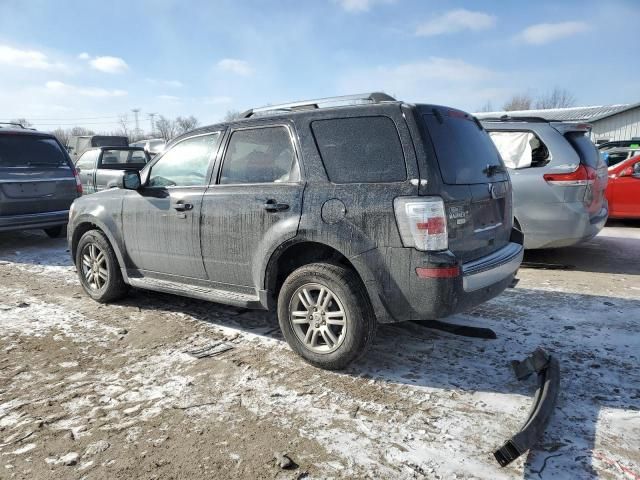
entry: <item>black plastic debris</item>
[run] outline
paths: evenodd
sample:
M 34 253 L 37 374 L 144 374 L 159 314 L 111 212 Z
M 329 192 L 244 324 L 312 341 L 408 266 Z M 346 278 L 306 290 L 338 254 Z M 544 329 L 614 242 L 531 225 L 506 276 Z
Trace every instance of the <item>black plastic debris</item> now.
M 534 397 L 534 401 L 528 417 L 522 428 L 493 453 L 500 466 L 505 467 L 535 445 L 544 432 L 553 412 L 559 391 L 560 371 L 558 360 L 539 347 L 528 357 L 521 361 L 513 361 L 512 366 L 518 380 L 523 380 L 537 373 L 538 387 Z

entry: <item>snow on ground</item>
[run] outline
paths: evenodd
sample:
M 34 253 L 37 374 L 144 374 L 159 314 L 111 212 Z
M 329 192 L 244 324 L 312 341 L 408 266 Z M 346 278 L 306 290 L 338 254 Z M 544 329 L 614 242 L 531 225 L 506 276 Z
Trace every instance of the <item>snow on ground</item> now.
M 640 303 L 637 293 L 640 282 L 635 266 L 616 263 L 609 238 L 631 239 L 631 255 L 640 258 L 640 242 L 631 234 L 607 231 L 576 252 L 555 253 L 554 263 L 572 260 L 575 268 L 566 271 L 522 269 L 520 286 L 470 312 L 449 319 L 454 323 L 492 328 L 498 340 L 459 337 L 412 323 L 382 326 L 369 355 L 343 372 L 326 372 L 306 365 L 283 343 L 272 315 L 152 293 L 134 292 L 131 299 L 117 305 L 101 306 L 80 295 L 63 242 L 21 235 L 21 253 L 0 239 L 0 284 L 6 293 L 0 301 L 0 348 L 11 355 L 0 361 L 0 458 L 18 478 L 37 478 L 53 469 L 66 479 L 87 471 L 98 478 L 130 478 L 143 475 L 147 464 L 158 479 L 203 467 L 199 472 L 215 479 L 207 463 L 224 464 L 225 476 L 240 478 L 272 478 L 280 472 L 265 473 L 252 457 L 271 456 L 282 435 L 289 439 L 285 446 L 309 478 L 535 478 L 637 478 L 640 473 L 640 375 L 637 368 L 640 351 Z M 523 358 L 540 344 L 560 358 L 562 370 L 561 393 L 557 409 L 540 445 L 509 467 L 500 470 L 490 452 L 518 430 L 527 415 L 535 387 L 533 381 L 517 382 L 508 368 L 509 360 Z M 197 360 L 185 351 L 222 340 L 235 348 L 219 356 Z M 194 435 L 208 438 L 204 444 L 192 444 Z M 45 431 L 32 426 L 43 421 L 51 427 Z M 65 283 L 51 285 L 57 274 Z M 55 432 L 70 432 L 68 439 Z

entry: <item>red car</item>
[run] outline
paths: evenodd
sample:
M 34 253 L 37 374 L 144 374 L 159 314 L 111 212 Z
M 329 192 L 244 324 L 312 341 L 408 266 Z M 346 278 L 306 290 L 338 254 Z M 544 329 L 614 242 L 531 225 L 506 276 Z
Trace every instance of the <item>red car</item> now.
M 609 218 L 640 218 L 640 155 L 637 155 L 611 167 L 608 173 L 609 177 L 606 191 L 606 195 L 609 205 Z

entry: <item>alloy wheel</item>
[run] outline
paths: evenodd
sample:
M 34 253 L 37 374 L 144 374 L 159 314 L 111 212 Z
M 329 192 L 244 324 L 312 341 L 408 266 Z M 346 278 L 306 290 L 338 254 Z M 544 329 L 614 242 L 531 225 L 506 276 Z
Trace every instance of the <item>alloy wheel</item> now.
M 85 280 L 90 289 L 95 290 L 100 290 L 107 282 L 109 278 L 109 275 L 107 259 L 105 254 L 99 246 L 94 243 L 89 243 L 83 248 L 82 255 L 82 272 Z

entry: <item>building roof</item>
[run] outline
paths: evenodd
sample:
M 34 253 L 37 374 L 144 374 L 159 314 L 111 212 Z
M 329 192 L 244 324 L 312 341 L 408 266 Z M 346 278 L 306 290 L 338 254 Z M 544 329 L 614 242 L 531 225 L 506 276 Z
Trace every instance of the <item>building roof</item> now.
M 474 114 L 480 119 L 487 118 L 500 117 L 504 115 L 508 115 L 512 117 L 520 117 L 524 116 L 533 117 L 541 117 L 551 121 L 578 121 L 593 122 L 631 109 L 640 107 L 640 103 L 626 104 L 562 108 L 508 111 L 482 112 Z

